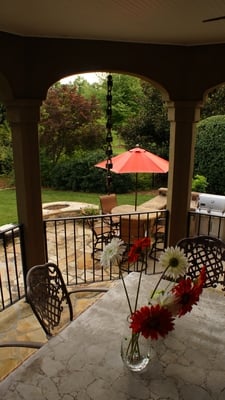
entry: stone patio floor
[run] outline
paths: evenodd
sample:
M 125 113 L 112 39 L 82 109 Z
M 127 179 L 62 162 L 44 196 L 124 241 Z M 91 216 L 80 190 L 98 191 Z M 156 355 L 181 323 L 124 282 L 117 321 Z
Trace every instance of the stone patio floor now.
M 0 342 L 9 341 L 31 341 L 46 342 L 47 339 L 43 330 L 33 313 L 29 304 L 23 299 L 1 312 L 0 337 Z M 0 381 L 2 380 L 34 352 L 39 350 L 34 349 L 13 347 L 11 348 L 0 348 Z M 87 292 L 85 293 L 78 293 L 72 296 L 74 318 L 78 317 L 83 312 L 102 296 L 104 293 Z M 111 280 L 90 284 L 87 286 L 107 287 L 109 288 L 117 284 L 118 279 Z M 152 271 L 152 260 L 148 258 L 148 266 Z M 72 291 L 72 287 L 68 289 Z
M 1 312 L 0 338 L 0 342 L 9 341 L 31 341 L 46 342 L 47 340 L 44 332 L 25 299 L 23 299 Z M 11 348 L 0 348 L 0 381 L 2 380 L 34 352 L 38 350 L 34 349 L 13 347 Z M 92 293 L 80 294 L 76 294 L 76 302 L 73 301 L 74 318 L 75 318 L 93 304 L 98 298 L 105 293 Z M 114 285 L 117 281 L 109 282 L 104 282 L 98 283 L 98 287 L 102 286 L 107 287 Z
M 33 341 L 46 342 L 47 340 L 44 332 L 25 299 L 23 299 L 1 312 L 0 335 L 0 342 L 7 341 Z M 24 360 L 37 350 L 33 349 L 11 347 L 13 348 L 0 348 L 0 381 L 4 379 L 7 375 L 20 365 Z M 74 315 L 75 319 L 78 316 L 94 303 L 98 298 L 105 293 L 92 293 L 76 295 L 76 300 L 73 305 Z M 99 286 L 110 287 L 116 284 L 118 280 L 109 281 L 108 280 L 95 284 L 88 284 L 91 286 L 95 285 Z M 73 207 L 79 209 L 85 205 L 77 202 L 76 206 L 73 202 Z M 152 272 L 152 260 L 148 258 L 148 266 Z M 91 246 L 90 248 L 90 255 L 91 253 Z

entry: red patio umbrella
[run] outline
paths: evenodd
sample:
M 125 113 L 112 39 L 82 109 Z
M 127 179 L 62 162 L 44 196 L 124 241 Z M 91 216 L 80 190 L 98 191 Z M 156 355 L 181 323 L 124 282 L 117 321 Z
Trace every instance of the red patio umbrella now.
M 136 180 L 135 203 L 135 211 L 137 206 L 137 177 L 138 173 L 164 173 L 168 172 L 169 168 L 169 162 L 166 160 L 160 157 L 137 146 L 136 147 L 123 153 L 112 158 L 113 167 L 110 171 L 121 174 L 124 173 L 136 173 Z M 101 168 L 106 169 L 106 160 L 105 160 L 95 165 L 95 166 Z

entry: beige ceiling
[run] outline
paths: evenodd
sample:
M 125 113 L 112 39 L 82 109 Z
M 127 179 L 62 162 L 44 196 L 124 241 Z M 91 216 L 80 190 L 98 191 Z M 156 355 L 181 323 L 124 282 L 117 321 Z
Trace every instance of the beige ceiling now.
M 31 36 L 55 38 L 72 38 L 106 40 L 166 44 L 191 45 L 219 43 L 225 43 L 225 19 L 204 23 L 203 20 L 225 16 L 225 0 L 0 0 L 0 31 L 12 33 L 24 36 Z

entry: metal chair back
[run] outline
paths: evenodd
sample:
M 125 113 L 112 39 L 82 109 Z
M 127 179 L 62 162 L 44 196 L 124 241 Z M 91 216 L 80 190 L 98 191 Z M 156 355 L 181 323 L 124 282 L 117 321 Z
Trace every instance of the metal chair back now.
M 62 313 L 66 306 L 69 311 L 69 320 L 72 321 L 73 317 L 73 310 L 71 300 L 69 295 L 60 270 L 54 263 L 47 263 L 42 265 L 37 265 L 33 267 L 28 271 L 26 279 L 27 287 L 27 299 L 34 313 L 42 327 L 48 337 L 52 336 L 55 329 L 59 326 Z
M 105 292 L 109 289 L 101 288 L 78 288 L 72 291 L 68 291 L 61 272 L 56 264 L 49 262 L 42 265 L 36 265 L 29 270 L 26 277 L 27 289 L 27 299 L 34 313 L 46 334 L 49 339 L 51 337 L 67 323 L 73 320 L 73 309 L 71 299 L 70 297 L 72 293 L 85 292 Z M 66 313 L 66 318 L 63 317 Z
M 161 253 L 165 247 L 166 245 L 166 227 L 167 221 L 165 216 L 163 216 L 159 215 L 155 220 L 151 231 L 152 241 L 152 245 L 151 249 L 149 253 L 149 257 L 157 261 L 159 259 L 158 255 L 159 251 Z
M 177 242 L 177 246 L 184 250 L 185 255 L 188 259 L 189 263 L 188 275 L 193 279 L 195 279 L 199 276 L 201 268 L 204 266 L 206 267 L 206 280 L 205 287 L 215 287 L 219 284 L 223 285 L 223 290 L 225 290 L 225 269 L 224 265 L 225 259 L 225 242 L 218 238 L 210 236 L 204 235 L 200 236 L 184 238 Z
M 98 251 L 102 252 L 104 247 L 104 245 L 108 244 L 111 239 L 113 236 L 113 232 L 110 225 L 106 223 L 103 221 L 98 222 L 93 219 L 87 219 L 87 223 L 92 233 L 92 249 L 93 247 L 92 255 L 93 259 L 98 260 L 101 258 L 97 255 Z

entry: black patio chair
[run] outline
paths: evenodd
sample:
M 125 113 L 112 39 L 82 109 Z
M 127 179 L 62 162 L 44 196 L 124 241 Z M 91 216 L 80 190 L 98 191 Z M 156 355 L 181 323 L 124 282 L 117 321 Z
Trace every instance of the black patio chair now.
M 191 237 L 181 239 L 177 242 L 177 246 L 184 250 L 184 253 L 188 259 L 189 263 L 189 267 L 187 275 L 194 279 L 195 279 L 199 276 L 201 268 L 204 266 L 206 267 L 206 280 L 205 287 L 217 287 L 218 283 L 222 285 L 223 290 L 225 290 L 225 269 L 224 265 L 225 259 L 225 243 L 220 238 L 204 235 L 199 236 Z
M 99 293 L 108 291 L 108 288 L 98 287 L 81 287 L 71 291 L 68 291 L 61 272 L 56 264 L 49 262 L 42 265 L 36 265 L 29 270 L 26 277 L 27 289 L 27 299 L 35 315 L 43 329 L 48 339 L 54 335 L 67 323 L 73 320 L 73 307 L 70 295 L 82 292 L 94 292 Z
M 104 245 L 108 244 L 114 235 L 115 234 L 114 229 L 112 229 L 110 225 L 102 220 L 103 221 L 97 221 L 93 219 L 87 219 L 87 223 L 92 233 L 92 249 L 93 247 L 92 255 L 93 259 L 99 261 L 101 257 L 97 254 L 103 251 Z
M 159 259 L 158 254 L 162 252 L 166 245 L 166 218 L 160 215 L 155 219 L 151 232 L 152 242 L 152 244 L 151 249 L 149 253 L 149 257 L 156 261 L 160 260 Z
M 41 348 L 44 343 L 40 342 L 24 341 L 7 341 L 5 342 L 1 342 L 0 344 L 0 348 L 15 347 L 24 348 L 37 349 Z

